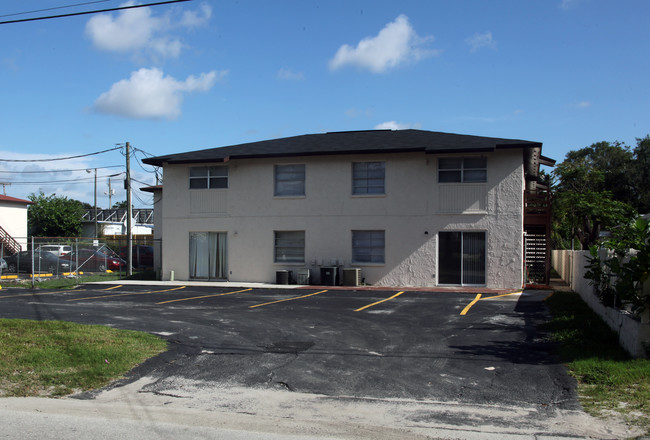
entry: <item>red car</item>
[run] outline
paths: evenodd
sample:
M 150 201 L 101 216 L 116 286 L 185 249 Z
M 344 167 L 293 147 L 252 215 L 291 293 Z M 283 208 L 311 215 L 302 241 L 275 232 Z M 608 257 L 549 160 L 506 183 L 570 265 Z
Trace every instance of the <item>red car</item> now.
M 142 245 L 132 245 L 132 264 L 134 268 L 153 268 L 154 253 L 154 249 L 152 246 Z M 127 259 L 127 255 L 128 247 L 122 247 L 120 250 L 120 257 L 125 260 Z
M 81 249 L 77 252 L 73 252 L 61 258 L 75 262 L 77 262 L 79 271 L 98 271 L 103 272 L 107 270 L 114 270 L 112 271 L 123 269 L 126 267 L 126 262 L 120 258 L 109 256 L 103 253 L 93 249 Z

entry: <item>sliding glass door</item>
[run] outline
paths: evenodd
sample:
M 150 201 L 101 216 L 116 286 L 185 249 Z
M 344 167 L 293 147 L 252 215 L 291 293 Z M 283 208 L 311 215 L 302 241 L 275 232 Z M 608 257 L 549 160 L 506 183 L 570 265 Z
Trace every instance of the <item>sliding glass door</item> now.
M 189 248 L 190 252 L 189 258 L 190 272 L 190 278 L 195 279 L 222 280 L 227 278 L 227 233 L 223 232 L 190 232 Z
M 460 285 L 486 285 L 485 232 L 449 232 L 445 231 L 439 233 L 439 247 L 438 251 L 439 271 L 438 284 Z

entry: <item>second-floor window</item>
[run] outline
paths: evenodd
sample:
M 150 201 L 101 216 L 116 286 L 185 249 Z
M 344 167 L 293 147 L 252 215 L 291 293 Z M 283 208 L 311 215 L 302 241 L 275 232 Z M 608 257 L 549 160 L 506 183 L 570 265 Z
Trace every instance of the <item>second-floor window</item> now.
M 290 164 L 288 165 L 275 165 L 274 174 L 275 183 L 274 186 L 274 196 L 280 197 L 289 196 L 305 196 L 305 164 Z
M 352 189 L 352 195 L 378 194 L 385 194 L 385 162 L 359 162 L 351 164 L 353 168 Z
M 440 158 L 438 161 L 439 168 L 438 173 L 438 181 L 441 183 L 447 183 L 458 182 L 473 183 L 487 182 L 487 157 L 451 157 L 449 158 Z
M 190 170 L 189 185 L 190 189 L 201 189 L 228 188 L 228 166 L 215 166 L 213 167 L 191 167 Z

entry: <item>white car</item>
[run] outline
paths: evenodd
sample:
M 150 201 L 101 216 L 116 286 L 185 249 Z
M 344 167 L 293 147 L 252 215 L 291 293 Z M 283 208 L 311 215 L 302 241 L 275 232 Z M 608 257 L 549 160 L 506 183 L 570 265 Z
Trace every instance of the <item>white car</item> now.
M 64 256 L 68 254 L 72 251 L 72 247 L 68 245 L 43 245 L 38 247 L 37 251 L 49 252 L 58 257 Z

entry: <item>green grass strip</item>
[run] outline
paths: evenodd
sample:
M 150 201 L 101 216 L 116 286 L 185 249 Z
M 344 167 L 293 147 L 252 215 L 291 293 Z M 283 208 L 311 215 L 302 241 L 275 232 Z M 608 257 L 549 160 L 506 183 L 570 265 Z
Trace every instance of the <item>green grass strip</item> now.
M 121 377 L 133 368 L 147 359 L 166 350 L 166 342 L 158 337 L 144 333 L 93 325 L 84 325 L 67 322 L 18 320 L 0 319 L 0 396 L 60 396 L 83 390 L 100 388 Z
M 571 292 L 555 292 L 546 302 L 552 314 L 552 319 L 544 326 L 544 330 L 550 332 L 552 338 L 557 344 L 558 353 L 566 364 L 571 375 L 576 378 L 581 402 L 586 411 L 595 416 L 605 416 L 612 411 L 621 414 L 630 423 L 641 427 L 650 433 L 650 359 L 631 359 L 618 343 L 618 337 L 583 301 L 578 294 Z

